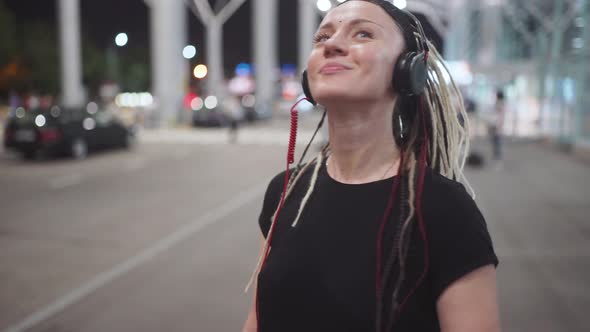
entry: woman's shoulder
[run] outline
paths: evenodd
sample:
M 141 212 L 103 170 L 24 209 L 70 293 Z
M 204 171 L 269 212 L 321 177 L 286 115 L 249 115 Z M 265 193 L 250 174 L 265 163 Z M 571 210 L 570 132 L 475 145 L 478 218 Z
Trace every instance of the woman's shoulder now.
M 274 211 L 278 205 L 282 191 L 285 181 L 285 177 L 286 171 L 283 171 L 273 176 L 268 185 L 264 197 L 263 202 L 262 209 L 259 216 L 259 225 L 264 236 L 266 237 L 270 228 L 271 224 L 271 217 Z
M 272 177 L 267 187 L 264 197 L 262 209 L 259 218 L 259 222 L 265 237 L 270 227 L 270 222 L 271 218 L 279 204 L 283 191 L 285 188 L 285 181 L 289 181 L 286 177 L 286 171 L 281 171 Z M 294 173 L 297 168 L 291 168 L 289 171 L 289 177 L 297 176 Z M 290 196 L 299 194 L 296 186 L 293 193 Z M 303 181 L 307 181 L 304 178 L 310 175 L 308 174 L 302 174 Z M 305 173 L 310 173 L 309 171 Z
M 434 198 L 437 202 L 442 203 L 456 204 L 464 202 L 469 202 L 473 201 L 472 197 L 467 191 L 463 184 L 455 180 L 449 178 L 441 174 L 430 168 L 426 169 L 424 184 L 424 195 L 430 198 Z
M 425 178 L 422 204 L 426 222 L 434 229 L 443 228 L 450 230 L 457 228 L 470 228 L 474 227 L 483 229 L 487 228 L 485 220 L 475 200 L 462 183 L 448 178 L 430 169 L 426 173 Z
M 281 194 L 283 190 L 286 179 L 286 172 L 287 171 L 283 170 L 272 177 L 267 188 L 267 192 L 275 193 Z M 295 177 L 300 177 L 298 181 L 305 181 L 305 179 L 311 177 L 311 173 L 313 172 L 313 167 L 308 167 L 308 163 L 305 163 L 298 167 L 293 167 L 289 169 L 289 178 L 292 179 Z M 302 175 L 301 172 L 305 172 Z
M 267 193 L 273 194 L 280 193 L 281 192 L 285 182 L 285 179 L 286 171 L 284 170 L 272 176 L 267 188 Z

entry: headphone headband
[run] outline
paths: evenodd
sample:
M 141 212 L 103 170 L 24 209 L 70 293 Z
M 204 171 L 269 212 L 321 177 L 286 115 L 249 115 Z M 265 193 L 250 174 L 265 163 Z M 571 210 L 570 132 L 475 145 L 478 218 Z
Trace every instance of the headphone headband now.
M 392 2 L 384 0 L 365 0 L 365 1 L 378 5 L 390 15 L 394 21 L 400 28 L 407 46 L 408 48 L 408 52 L 412 51 L 421 52 L 429 52 L 426 35 L 420 22 L 416 16 L 409 11 L 396 7 Z M 419 42 L 416 42 L 415 32 L 419 35 Z M 348 0 L 340 4 L 342 4 L 352 0 Z
M 425 89 L 427 78 L 427 60 L 429 53 L 429 48 L 427 42 L 427 38 L 420 22 L 411 12 L 404 10 L 398 8 L 390 2 L 383 0 L 368 0 L 368 2 L 375 4 L 379 6 L 388 13 L 400 28 L 404 37 L 406 44 L 406 52 L 401 54 L 396 65 L 392 82 L 394 87 L 400 94 L 408 96 L 420 95 Z M 416 32 L 419 35 L 416 42 Z

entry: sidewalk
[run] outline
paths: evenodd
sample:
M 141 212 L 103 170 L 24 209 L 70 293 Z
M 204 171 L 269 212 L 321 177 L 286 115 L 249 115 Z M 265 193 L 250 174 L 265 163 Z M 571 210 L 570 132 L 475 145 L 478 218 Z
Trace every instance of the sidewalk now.
M 467 175 L 477 194 L 476 200 L 486 218 L 500 261 L 498 269 L 498 282 L 502 320 L 505 331 L 590 331 L 590 323 L 587 318 L 587 312 L 590 307 L 590 166 L 570 155 L 533 142 L 507 143 L 504 167 L 503 171 L 495 171 L 489 166 L 479 170 L 468 169 Z M 474 147 L 490 156 L 490 147 L 483 142 L 475 142 Z
M 160 129 L 141 129 L 139 136 L 141 142 L 158 143 L 182 143 L 205 144 L 224 144 L 229 142 L 230 138 L 230 132 L 228 128 L 179 127 L 180 128 Z M 251 145 L 270 145 L 287 146 L 289 141 L 290 127 L 290 120 L 288 114 L 278 114 L 269 120 L 240 125 L 237 135 L 237 144 Z M 307 144 L 311 138 L 316 127 L 319 122 L 321 117 L 320 113 L 306 114 L 300 116 L 297 134 L 297 144 Z M 322 140 L 322 134 L 318 133 L 315 140 L 316 143 Z

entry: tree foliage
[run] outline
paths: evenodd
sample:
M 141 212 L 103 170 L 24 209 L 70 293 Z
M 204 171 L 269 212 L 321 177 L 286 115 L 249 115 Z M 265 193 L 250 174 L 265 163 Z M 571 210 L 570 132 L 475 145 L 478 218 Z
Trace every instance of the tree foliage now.
M 14 14 L 6 8 L 2 2 L 0 2 L 0 68 L 6 66 L 12 61 L 14 56 L 16 52 L 16 27 Z
M 5 96 L 11 90 L 16 90 L 22 93 L 34 93 L 58 95 L 61 90 L 61 49 L 58 31 L 58 22 L 46 21 L 16 20 L 15 15 L 0 1 L 0 96 Z M 150 79 L 150 71 L 148 51 L 141 47 L 131 48 L 127 46 L 119 50 L 118 61 L 118 76 L 123 89 L 130 91 L 145 91 L 149 89 Z M 104 81 L 114 77 L 109 77 L 109 64 L 107 60 L 107 50 L 98 47 L 95 41 L 88 34 L 83 31 L 81 36 L 83 85 L 87 88 L 90 94 L 95 94 Z
M 56 94 L 59 90 L 60 86 L 60 61 L 58 49 L 58 40 L 56 34 L 56 27 L 52 26 L 45 22 L 34 22 L 28 24 L 23 27 L 22 50 L 22 64 L 27 68 L 28 76 L 25 78 L 28 89 L 37 91 L 41 93 L 47 93 Z

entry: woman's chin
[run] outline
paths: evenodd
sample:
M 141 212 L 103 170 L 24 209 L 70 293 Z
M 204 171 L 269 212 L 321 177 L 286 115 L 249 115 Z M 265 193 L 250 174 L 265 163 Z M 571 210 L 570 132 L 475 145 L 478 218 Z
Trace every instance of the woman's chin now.
M 345 104 L 354 103 L 363 99 L 351 94 L 350 91 L 341 91 L 337 92 L 335 91 L 330 93 L 323 93 L 314 98 L 319 104 L 328 107 L 331 105 L 340 105 Z
M 349 89 L 324 89 L 326 90 L 321 90 L 313 94 L 315 98 L 320 104 L 339 102 L 350 99 L 351 94 Z

